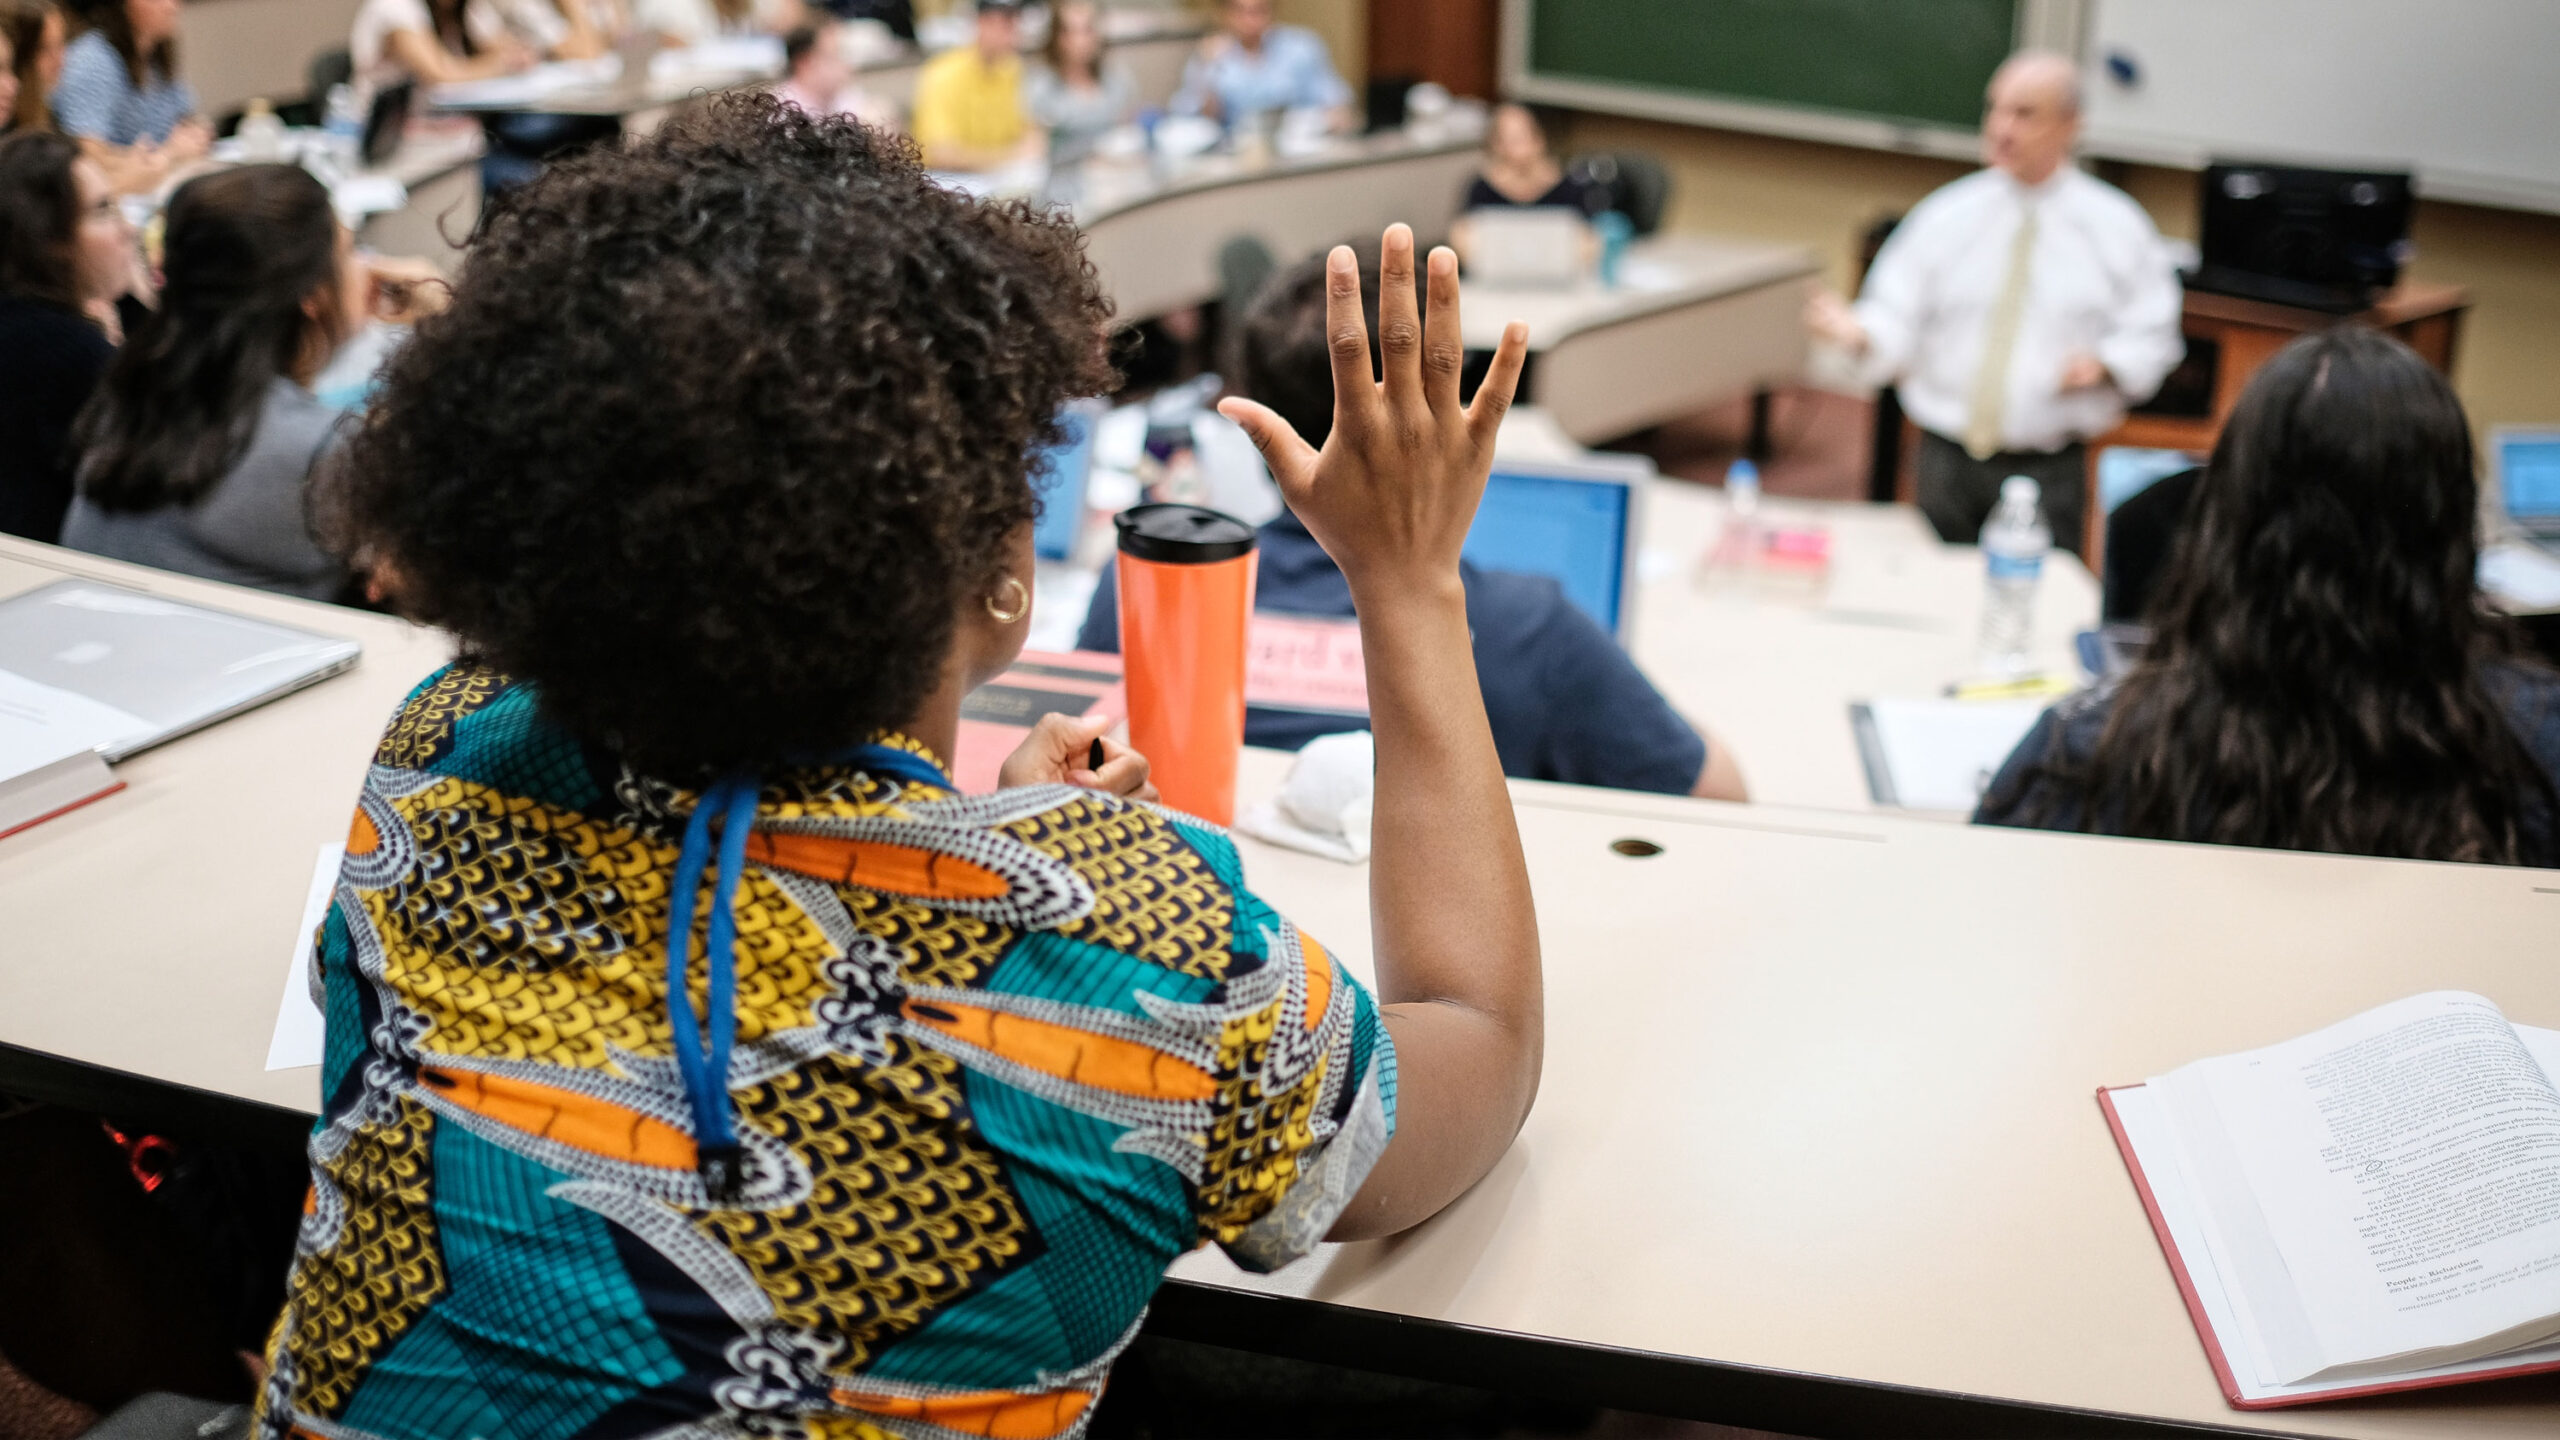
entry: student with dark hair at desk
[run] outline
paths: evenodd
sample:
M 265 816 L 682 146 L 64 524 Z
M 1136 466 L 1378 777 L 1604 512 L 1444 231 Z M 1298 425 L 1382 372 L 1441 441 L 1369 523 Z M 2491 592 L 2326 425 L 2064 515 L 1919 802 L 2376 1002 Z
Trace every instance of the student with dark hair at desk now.
M 424 682 L 390 724 L 361 797 L 315 970 L 327 1022 L 312 1200 L 272 1350 L 258 1433 L 385 1435 L 1079 1434 L 1167 1265 L 1204 1242 L 1271 1269 L 1328 1237 L 1388 1235 L 1428 1218 L 1482 1177 L 1507 1150 L 1537 1090 L 1543 1040 L 1537 932 L 1519 840 L 1482 708 L 1476 703 L 1457 558 L 1526 351 L 1514 326 L 1473 408 L 1434 367 L 1410 295 L 1388 310 L 1384 384 L 1351 348 L 1339 372 L 1338 421 L 1320 453 L 1253 411 L 1288 498 L 1337 547 L 1360 598 L 1380 763 L 1372 876 L 1376 994 L 1246 889 L 1236 846 L 1214 829 L 1143 802 L 1143 759 L 1110 743 L 1087 768 L 1100 725 L 1052 718 L 1009 760 L 993 793 L 964 795 L 946 777 L 963 698 L 1021 651 L 1031 604 L 1031 460 L 1066 401 L 1110 385 L 1101 342 L 1109 308 L 1071 222 L 941 188 L 899 139 L 742 93 L 552 166 L 492 216 L 451 304 L 392 361 L 323 513 L 399 574 L 399 598 L 457 638 L 464 659 Z M 1456 348 L 1458 279 L 1445 253 L 1428 346 Z M 1400 281 L 1417 268 L 1408 232 L 1388 240 Z M 1345 254 L 1338 321 L 1362 323 Z
M 1565 168 L 1553 155 L 1544 126 L 1529 106 L 1518 102 L 1504 102 L 1494 108 L 1486 134 L 1484 167 L 1470 183 L 1462 199 L 1461 211 L 1518 207 L 1563 207 L 1589 216 L 1605 206 L 1607 197 L 1601 187 Z
M 1731 800 L 1748 799 L 1743 774 L 1727 746 L 1704 735 L 1674 711 L 1618 644 L 1547 578 L 1461 565 L 1482 697 L 1506 774 L 1516 777 Z M 1235 353 L 1242 394 L 1306 435 L 1321 433 L 1330 424 L 1331 380 L 1326 262 L 1319 256 L 1279 275 L 1266 287 L 1244 319 Z M 1296 513 L 1285 511 L 1260 529 L 1255 608 L 1294 615 L 1353 617 L 1355 592 L 1324 543 Z M 1247 711 L 1247 743 L 1296 750 L 1318 735 L 1361 728 L 1360 720 L 1256 708 Z M 1121 646 L 1114 575 L 1105 570 L 1077 640 L 1080 649 L 1117 653 Z M 1376 252 L 1365 251 L 1360 272 L 1373 335 L 1382 282 Z
M 165 213 L 161 302 L 117 354 L 82 419 L 79 486 L 61 533 L 65 546 L 163 569 L 319 599 L 334 598 L 345 585 L 345 567 L 314 541 L 306 518 L 308 479 L 339 452 L 343 412 L 315 396 L 309 386 L 337 349 L 375 314 L 402 322 L 439 307 L 448 290 L 419 262 L 375 262 L 359 257 L 322 184 L 296 165 L 253 165 L 203 175 L 178 188 Z
M 40 131 L 0 138 L 0 532 L 54 543 L 71 497 L 75 459 L 70 438 L 74 421 L 114 352 L 115 298 L 125 292 L 133 264 L 135 236 L 103 171 L 69 137 Z
M 0 0 L 0 37 L 5 37 L 15 86 L 10 103 L 0 106 L 0 134 L 47 131 L 53 128 L 49 96 L 59 83 L 67 46 L 67 19 L 57 0 Z
M 209 150 L 213 131 L 199 113 L 195 91 L 178 75 L 177 38 L 181 16 L 181 0 L 102 0 L 86 12 L 89 28 L 68 45 L 57 85 L 49 99 L 58 128 L 82 141 L 85 152 L 100 163 L 121 192 L 150 192 L 169 179 L 172 171 L 201 160 Z
M 2474 446 L 2463 410 L 2443 376 L 2397 340 L 2352 324 L 2296 340 L 2252 377 L 2200 479 L 2168 573 L 2151 607 L 2152 641 L 2122 681 L 2065 701 L 2041 718 L 1993 781 L 1975 818 L 1977 822 L 2166 839 L 2449 861 L 2560 866 L 2554 787 L 2560 784 L 2560 675 L 2525 659 L 2476 591 Z

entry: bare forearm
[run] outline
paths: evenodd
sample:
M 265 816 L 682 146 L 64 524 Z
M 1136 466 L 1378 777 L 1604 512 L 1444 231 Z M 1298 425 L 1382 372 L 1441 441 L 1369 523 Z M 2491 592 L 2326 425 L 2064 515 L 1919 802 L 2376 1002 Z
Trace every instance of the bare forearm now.
M 1508 794 L 1478 688 L 1461 587 L 1454 576 L 1433 593 L 1359 597 L 1378 773 L 1373 825 L 1372 908 L 1380 996 L 1385 1002 L 1457 1001 L 1501 1019 L 1534 1004 L 1536 943 L 1525 870 Z
M 1479 695 L 1461 592 L 1453 578 L 1445 595 L 1360 599 L 1378 772 L 1371 881 L 1375 969 L 1384 1014 L 1399 1055 L 1399 1137 L 1332 1233 L 1340 1241 L 1393 1233 L 1441 1209 L 1499 1160 L 1530 1111 L 1542 1064 L 1542 1001 L 1534 916 L 1509 796 Z

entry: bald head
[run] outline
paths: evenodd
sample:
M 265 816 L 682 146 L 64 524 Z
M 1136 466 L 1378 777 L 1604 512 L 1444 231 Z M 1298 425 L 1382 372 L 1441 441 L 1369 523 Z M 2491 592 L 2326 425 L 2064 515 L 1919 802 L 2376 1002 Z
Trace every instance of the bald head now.
M 2079 132 L 2081 101 L 2079 67 L 2070 58 L 2053 52 L 2030 50 L 2012 55 L 1994 74 L 1987 91 L 1983 137 L 1984 163 L 2006 171 L 2024 184 L 2040 184 L 2067 161 Z

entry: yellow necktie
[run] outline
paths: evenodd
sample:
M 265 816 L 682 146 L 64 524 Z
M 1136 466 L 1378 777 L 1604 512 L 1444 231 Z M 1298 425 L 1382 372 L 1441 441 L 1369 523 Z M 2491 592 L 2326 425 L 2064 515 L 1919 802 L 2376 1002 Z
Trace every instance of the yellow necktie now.
M 2038 210 L 2032 203 L 2025 208 L 2014 239 L 2006 279 L 1986 328 L 1982 356 L 1973 387 L 1965 441 L 1966 451 L 1977 460 L 1987 459 L 2004 449 L 2004 409 L 2008 373 L 2030 279 L 2032 258 L 2038 230 Z

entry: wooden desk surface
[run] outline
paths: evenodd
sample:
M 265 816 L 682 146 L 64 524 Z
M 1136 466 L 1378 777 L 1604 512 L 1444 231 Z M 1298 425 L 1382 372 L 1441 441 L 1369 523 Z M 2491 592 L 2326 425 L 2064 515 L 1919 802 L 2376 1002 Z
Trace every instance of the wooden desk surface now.
M 2383 329 L 2464 309 L 2472 302 L 2467 286 L 2403 279 L 2366 310 L 2343 316 L 2328 312 L 2191 289 L 2184 293 L 2183 308 L 2187 315 L 2277 329 L 2304 332 L 2327 329 L 2345 318 Z
M 2524 1023 L 2560 1024 L 2560 873 L 2309 856 L 1979 829 L 1918 820 L 1678 801 L 1562 786 L 1514 784 L 1547 963 L 1547 1068 L 1535 1111 L 1507 1160 L 1449 1211 L 1405 1237 L 1329 1249 L 1273 1278 L 1246 1277 L 1213 1251 L 1179 1261 L 1174 1277 L 1451 1326 L 1538 1336 L 1591 1347 L 2278 1433 L 2375 1436 L 2549 1436 L 2560 1426 L 2560 1377 L 2255 1414 L 2227 1407 L 2097 1107 L 2097 1087 L 2146 1079 L 2198 1057 L 2270 1044 L 2426 988 L 2472 988 Z M 1246 841 L 1249 883 L 1365 976 L 1370 956 L 1365 887 L 1347 867 Z M 1277 757 L 1252 756 L 1246 790 L 1276 783 Z M 1608 848 L 1625 836 L 1661 844 L 1661 855 L 1631 860 Z M 1702 1376 L 1693 1414 L 1716 1416 L 1716 1377 Z

